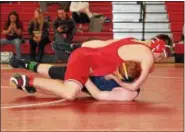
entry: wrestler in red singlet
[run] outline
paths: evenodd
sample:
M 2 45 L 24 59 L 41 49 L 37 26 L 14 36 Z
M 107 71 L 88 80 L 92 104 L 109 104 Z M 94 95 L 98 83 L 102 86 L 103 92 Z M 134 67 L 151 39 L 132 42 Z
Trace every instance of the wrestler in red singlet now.
M 132 44 L 142 44 L 143 46 L 143 43 L 132 41 L 135 38 L 124 38 L 126 39 L 122 39 L 104 47 L 96 48 L 91 48 L 83 47 L 76 50 L 72 53 L 69 59 L 67 66 L 67 70 L 65 76 L 65 80 L 71 80 L 78 81 L 83 85 L 84 85 L 88 78 L 90 73 L 90 68 L 92 68 L 93 69 L 92 76 L 104 76 L 113 72 L 116 71 L 117 67 L 122 64 L 124 60 L 121 59 L 118 54 L 118 49 L 122 46 Z

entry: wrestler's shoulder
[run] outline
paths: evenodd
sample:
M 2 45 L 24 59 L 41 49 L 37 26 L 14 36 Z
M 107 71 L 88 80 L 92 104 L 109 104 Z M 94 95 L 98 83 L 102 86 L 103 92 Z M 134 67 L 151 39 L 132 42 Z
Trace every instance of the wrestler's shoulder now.
M 118 51 L 119 56 L 121 56 L 123 58 L 131 57 L 132 58 L 139 58 L 144 59 L 142 58 L 149 59 L 153 59 L 153 54 L 150 48 L 147 47 L 143 45 L 136 44 L 132 44 L 130 45 L 126 45 L 126 46 L 124 45 L 119 48 Z

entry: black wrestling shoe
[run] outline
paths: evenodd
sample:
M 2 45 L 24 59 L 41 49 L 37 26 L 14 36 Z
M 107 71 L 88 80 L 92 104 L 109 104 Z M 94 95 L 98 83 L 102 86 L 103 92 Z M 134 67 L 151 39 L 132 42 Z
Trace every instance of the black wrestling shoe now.
M 35 93 L 36 91 L 36 89 L 32 87 L 29 86 L 29 78 L 25 75 L 21 75 L 17 73 L 15 73 L 10 79 L 10 86 L 14 88 L 18 88 L 17 89 L 25 91 L 29 93 Z
M 14 57 L 10 58 L 9 63 L 9 65 L 13 67 L 14 68 L 27 68 L 29 63 L 31 62 L 21 59 L 16 58 L 18 57 L 12 56 Z

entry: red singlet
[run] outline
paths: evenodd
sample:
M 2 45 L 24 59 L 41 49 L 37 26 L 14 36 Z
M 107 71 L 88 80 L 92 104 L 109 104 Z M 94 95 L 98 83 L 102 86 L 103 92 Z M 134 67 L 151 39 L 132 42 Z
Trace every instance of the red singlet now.
M 83 47 L 76 50 L 71 54 L 67 65 L 67 70 L 65 76 L 65 80 L 72 80 L 80 82 L 83 86 L 84 85 L 88 78 L 90 73 L 90 69 L 91 67 L 93 71 L 92 75 L 95 76 L 104 76 L 108 74 L 110 74 L 114 72 L 120 64 L 122 64 L 124 60 L 121 59 L 118 54 L 118 50 L 121 46 L 125 45 L 134 44 L 140 44 L 144 45 L 141 43 L 131 41 L 135 38 L 124 38 L 126 39 L 122 39 L 104 47 L 97 48 L 93 48 Z

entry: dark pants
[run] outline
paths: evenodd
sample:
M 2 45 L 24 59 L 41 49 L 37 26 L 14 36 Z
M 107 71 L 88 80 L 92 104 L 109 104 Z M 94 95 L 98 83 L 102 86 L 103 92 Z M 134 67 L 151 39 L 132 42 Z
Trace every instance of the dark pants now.
M 41 61 L 41 60 L 44 54 L 44 49 L 47 43 L 48 44 L 50 42 L 48 37 L 43 39 L 38 43 L 34 40 L 32 39 L 30 39 L 30 56 L 32 61 L 42 62 Z M 38 54 L 37 52 L 38 57 L 36 60 L 36 49 L 38 45 Z
M 56 33 L 54 35 L 54 40 L 56 41 L 60 41 L 61 43 L 65 42 L 66 43 L 72 43 L 73 37 L 73 32 L 72 31 L 70 32 L 65 33 L 66 34 L 66 38 L 64 38 L 64 33 Z
M 79 24 L 80 23 L 81 24 L 85 23 L 89 23 L 90 21 L 89 16 L 88 18 L 87 14 L 79 12 L 80 13 L 74 12 L 72 12 L 72 17 L 75 22 Z
M 47 11 L 49 5 L 52 4 L 58 3 L 60 6 L 60 8 L 65 9 L 63 10 L 69 11 L 70 2 L 64 1 L 58 2 L 60 1 L 56 2 L 52 2 L 46 1 L 48 2 L 44 1 L 40 1 L 42 2 L 39 2 L 41 10 L 44 12 Z

